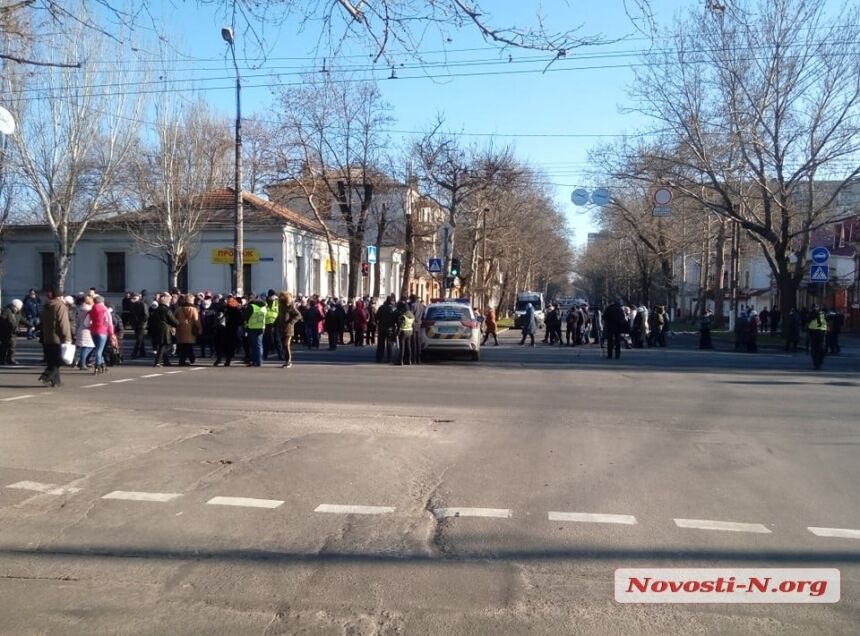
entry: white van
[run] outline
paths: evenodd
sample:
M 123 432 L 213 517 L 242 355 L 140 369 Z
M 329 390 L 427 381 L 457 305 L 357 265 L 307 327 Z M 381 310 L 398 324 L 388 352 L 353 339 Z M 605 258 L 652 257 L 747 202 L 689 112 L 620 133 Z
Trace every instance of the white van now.
M 528 303 L 533 306 L 535 314 L 535 321 L 538 329 L 543 328 L 545 321 L 545 305 L 543 292 L 529 292 L 519 292 L 516 296 L 516 302 L 514 314 L 514 322 L 515 328 L 522 328 L 521 319 L 525 315 Z

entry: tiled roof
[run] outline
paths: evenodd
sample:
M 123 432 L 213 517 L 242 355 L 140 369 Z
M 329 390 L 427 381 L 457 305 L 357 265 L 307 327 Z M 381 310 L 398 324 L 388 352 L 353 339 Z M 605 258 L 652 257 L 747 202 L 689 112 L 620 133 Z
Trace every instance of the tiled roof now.
M 267 216 L 272 220 L 282 220 L 298 228 L 318 234 L 323 234 L 323 228 L 316 220 L 310 219 L 284 206 L 262 198 L 249 192 L 242 192 L 243 204 L 246 214 L 250 214 L 249 220 L 253 220 L 253 216 L 258 216 L 260 220 L 265 220 Z M 216 213 L 211 221 L 219 221 L 221 216 L 218 212 L 227 212 L 231 214 L 235 204 L 235 190 L 228 187 L 210 191 L 203 195 L 203 207 Z

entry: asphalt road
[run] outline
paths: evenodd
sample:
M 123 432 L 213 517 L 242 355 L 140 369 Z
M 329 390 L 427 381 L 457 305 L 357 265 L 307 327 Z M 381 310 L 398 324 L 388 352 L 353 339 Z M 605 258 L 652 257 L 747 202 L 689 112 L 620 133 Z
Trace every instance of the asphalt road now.
M 101 377 L 67 370 L 61 390 L 36 385 L 37 366 L 0 369 L 0 634 L 246 634 L 800 633 L 855 634 L 860 623 L 860 419 L 857 415 L 860 351 L 849 347 L 817 374 L 804 354 L 698 352 L 689 338 L 677 337 L 668 350 L 623 351 L 621 361 L 603 360 L 598 348 L 521 347 L 506 333 L 500 347 L 485 347 L 481 363 L 459 360 L 403 368 L 372 364 L 370 350 L 299 351 L 294 368 L 156 368 L 128 363 Z M 830 567 L 842 571 L 841 600 L 834 604 L 618 604 L 613 597 L 613 572 L 619 567 Z M 842 529 L 843 537 L 818 536 L 808 528 Z M 25 343 L 21 360 L 35 365 L 39 354 Z

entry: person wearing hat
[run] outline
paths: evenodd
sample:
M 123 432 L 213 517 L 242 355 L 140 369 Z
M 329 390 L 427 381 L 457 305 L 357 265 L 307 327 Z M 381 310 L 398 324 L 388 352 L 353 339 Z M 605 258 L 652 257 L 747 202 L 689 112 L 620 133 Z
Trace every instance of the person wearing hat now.
M 23 303 L 18 299 L 13 299 L 11 303 L 0 312 L 0 365 L 18 365 L 16 358 L 16 340 L 18 329 L 20 324 L 29 324 L 22 313 Z
M 69 308 L 75 301 L 70 297 L 62 298 L 58 297 L 52 298 L 43 306 L 41 316 L 43 350 L 47 366 L 39 378 L 40 382 L 57 388 L 61 385 L 60 368 L 63 364 L 62 353 L 62 346 L 72 342 L 72 332 L 69 312 Z
M 163 292 L 159 297 L 156 307 L 151 312 L 150 335 L 153 341 L 153 345 L 156 350 L 156 355 L 154 363 L 154 367 L 172 366 L 169 359 L 174 332 L 179 323 L 170 307 L 171 295 Z
M 140 294 L 134 293 L 131 297 L 131 301 L 128 312 L 128 322 L 134 334 L 134 344 L 131 356 L 135 359 L 139 358 L 146 357 L 145 346 L 145 337 L 146 327 L 149 316 L 149 309 L 143 300 Z

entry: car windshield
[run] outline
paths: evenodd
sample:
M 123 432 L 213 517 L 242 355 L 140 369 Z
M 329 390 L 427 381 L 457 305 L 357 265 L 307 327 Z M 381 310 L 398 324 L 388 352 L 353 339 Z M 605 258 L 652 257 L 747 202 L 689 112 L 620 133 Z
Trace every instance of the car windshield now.
M 470 319 L 470 314 L 469 309 L 465 307 L 445 306 L 432 306 L 427 309 L 424 319 L 436 321 L 454 321 L 458 322 L 465 319 Z
M 533 300 L 518 300 L 516 304 L 516 311 L 526 311 L 528 304 L 532 305 L 536 311 L 541 309 L 541 303 L 539 299 Z

